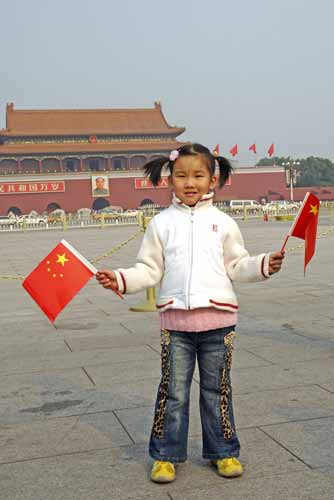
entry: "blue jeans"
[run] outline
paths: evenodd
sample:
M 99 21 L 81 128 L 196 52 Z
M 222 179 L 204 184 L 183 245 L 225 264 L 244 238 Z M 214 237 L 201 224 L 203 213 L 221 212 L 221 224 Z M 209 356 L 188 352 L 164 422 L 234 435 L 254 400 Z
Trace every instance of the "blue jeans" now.
M 227 327 L 203 332 L 186 332 L 162 330 L 161 335 L 161 379 L 156 400 L 155 411 L 149 447 L 150 456 L 154 459 L 176 463 L 184 462 L 187 457 L 187 447 L 189 420 L 189 403 L 190 389 L 196 361 L 198 361 L 200 377 L 200 410 L 202 427 L 203 449 L 203 458 L 214 459 L 239 456 L 240 445 L 235 428 L 232 403 L 232 392 L 230 374 L 234 335 L 234 327 Z

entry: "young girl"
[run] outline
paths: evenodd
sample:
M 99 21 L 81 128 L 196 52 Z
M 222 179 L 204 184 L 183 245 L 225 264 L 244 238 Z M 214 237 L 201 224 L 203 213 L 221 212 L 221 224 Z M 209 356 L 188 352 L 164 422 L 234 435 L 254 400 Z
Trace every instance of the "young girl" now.
M 160 284 L 157 307 L 160 312 L 161 336 L 161 379 L 158 391 L 149 448 L 149 452 L 154 461 L 150 478 L 156 482 L 169 482 L 175 479 L 175 464 L 186 461 L 189 415 L 189 395 L 196 359 L 198 363 L 200 376 L 200 407 L 203 441 L 203 457 L 212 461 L 220 475 L 227 477 L 241 476 L 243 469 L 238 459 L 240 447 L 234 423 L 230 374 L 238 306 L 232 281 L 262 281 L 280 270 L 284 255 L 280 252 L 251 257 L 246 250 L 238 227 L 233 219 L 213 206 L 213 191 L 216 184 L 216 166 L 219 165 L 219 185 L 223 186 L 233 169 L 227 159 L 219 156 L 213 156 L 207 148 L 199 144 L 187 144 L 171 152 L 169 157 L 161 157 L 146 164 L 146 174 L 155 186 L 160 180 L 163 166 L 170 170 L 170 181 L 174 190 L 172 205 L 157 215 L 150 221 L 134 266 L 128 269 L 102 270 L 97 273 L 97 281 L 107 289 L 113 289 L 123 293 L 134 293 L 145 288 Z

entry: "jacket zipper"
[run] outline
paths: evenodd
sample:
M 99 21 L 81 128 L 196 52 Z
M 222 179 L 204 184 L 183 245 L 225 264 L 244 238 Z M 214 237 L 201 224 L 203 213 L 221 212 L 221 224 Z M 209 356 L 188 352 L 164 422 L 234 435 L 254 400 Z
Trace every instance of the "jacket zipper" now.
M 194 210 L 195 209 L 191 208 L 190 217 L 190 267 L 188 283 L 187 292 L 187 309 L 190 309 L 190 294 L 191 282 L 193 263 L 193 234 L 194 214 Z

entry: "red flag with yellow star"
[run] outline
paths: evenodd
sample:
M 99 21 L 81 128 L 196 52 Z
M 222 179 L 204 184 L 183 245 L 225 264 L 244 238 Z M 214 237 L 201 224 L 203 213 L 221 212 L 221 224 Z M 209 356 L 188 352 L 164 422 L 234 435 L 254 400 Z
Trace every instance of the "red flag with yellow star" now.
M 65 240 L 61 241 L 38 265 L 23 281 L 23 286 L 46 315 L 53 324 L 58 315 L 97 271 L 77 250 Z
M 315 252 L 318 218 L 320 204 L 320 200 L 312 193 L 308 192 L 305 196 L 303 203 L 299 211 L 287 237 L 282 250 L 284 249 L 286 242 L 289 236 L 300 238 L 305 240 L 304 268 L 304 272 L 306 271 L 306 267 L 312 258 Z

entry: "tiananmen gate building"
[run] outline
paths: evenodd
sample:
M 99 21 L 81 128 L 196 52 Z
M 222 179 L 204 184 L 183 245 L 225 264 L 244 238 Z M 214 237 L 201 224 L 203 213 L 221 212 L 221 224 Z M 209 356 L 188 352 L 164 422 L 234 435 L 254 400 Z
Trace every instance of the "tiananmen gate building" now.
M 160 103 L 156 102 L 153 108 L 141 109 L 16 110 L 13 103 L 7 104 L 6 113 L 6 128 L 0 131 L 0 214 L 6 214 L 11 211 L 17 214 L 24 214 L 34 210 L 40 213 L 60 208 L 68 212 L 74 212 L 81 208 L 99 209 L 109 205 L 136 208 L 146 203 L 169 205 L 171 194 L 166 178 L 158 188 L 153 188 L 144 176 L 142 166 L 148 161 L 162 155 L 167 155 L 183 143 L 178 137 L 185 131 L 185 127 L 171 126 L 165 119 Z M 216 200 L 233 199 L 273 199 L 288 198 L 284 170 L 279 167 L 236 168 L 229 183 L 216 193 Z

